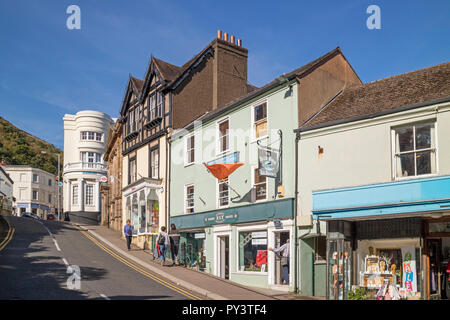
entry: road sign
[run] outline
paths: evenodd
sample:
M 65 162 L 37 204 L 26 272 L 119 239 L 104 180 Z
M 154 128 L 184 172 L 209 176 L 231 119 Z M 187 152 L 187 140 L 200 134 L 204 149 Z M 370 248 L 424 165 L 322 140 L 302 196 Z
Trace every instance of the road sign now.
M 106 183 L 108 180 L 106 176 L 102 176 L 100 179 L 100 181 Z
M 58 186 L 61 187 L 63 186 L 63 182 L 58 182 Z

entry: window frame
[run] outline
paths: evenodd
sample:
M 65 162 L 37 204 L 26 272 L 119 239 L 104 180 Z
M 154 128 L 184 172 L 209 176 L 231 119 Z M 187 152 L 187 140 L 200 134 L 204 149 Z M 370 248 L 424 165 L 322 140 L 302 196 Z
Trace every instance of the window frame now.
M 32 200 L 40 201 L 39 200 L 39 190 L 33 189 L 32 192 Z M 34 195 L 36 192 L 36 197 L 34 197 Z
M 257 102 L 253 104 L 252 105 L 250 109 L 251 111 L 251 126 L 250 124 L 251 132 L 251 142 L 255 142 L 259 140 L 267 139 L 269 135 L 269 106 L 268 99 L 264 99 Z M 266 135 L 260 137 L 256 137 L 256 131 L 255 112 L 255 108 L 262 105 L 266 103 Z M 258 120 L 259 123 L 263 120 Z
M 94 185 L 89 183 L 86 183 L 85 185 L 85 189 L 84 202 L 85 206 L 94 206 Z M 92 192 L 90 193 L 88 193 L 88 189 L 91 189 Z M 92 200 L 90 201 L 88 203 L 88 200 Z
M 259 185 L 264 183 L 260 182 L 257 184 L 255 182 L 256 175 L 255 174 L 255 170 L 258 170 L 258 166 L 256 165 L 252 166 L 251 167 L 251 187 L 254 193 L 254 203 L 260 202 L 264 202 L 268 200 L 268 189 L 269 191 L 268 180 L 266 176 L 265 179 L 265 186 L 266 194 L 264 199 L 261 199 L 257 200 L 256 187 L 256 185 Z
M 191 184 L 186 184 L 184 187 L 184 214 L 191 214 L 195 213 L 195 186 L 192 182 Z M 188 189 L 192 187 L 193 189 L 192 206 L 188 206 Z M 188 210 L 193 210 L 190 212 L 188 212 Z
M 131 184 L 137 181 L 137 156 L 133 156 L 135 157 L 129 158 L 128 165 L 128 184 Z M 134 163 L 134 174 L 133 178 L 135 179 L 132 179 L 131 170 L 131 165 L 133 161 Z
M 216 179 L 216 208 L 219 209 L 224 208 L 228 208 L 230 205 L 230 195 L 229 178 L 225 178 L 227 179 L 220 180 Z M 219 200 L 226 197 L 220 197 L 220 185 L 224 183 L 226 183 L 228 191 L 227 200 L 227 204 L 225 205 L 221 205 L 220 203 L 222 202 Z
M 405 180 L 430 177 L 435 176 L 439 174 L 438 133 L 437 135 L 438 127 L 436 118 L 429 119 L 425 119 L 421 121 L 409 123 L 397 126 L 391 126 L 391 155 L 392 177 L 393 180 Z M 417 174 L 417 161 L 415 158 L 414 165 L 415 170 L 414 175 L 404 176 L 397 176 L 397 157 L 404 154 L 414 154 L 427 151 L 434 153 L 435 167 L 435 172 L 428 173 L 422 174 Z M 425 125 L 427 124 L 434 126 L 434 136 L 430 138 L 434 140 L 434 147 L 418 149 L 416 149 L 416 126 Z M 413 149 L 408 151 L 396 152 L 397 146 L 396 141 L 397 131 L 400 129 L 404 129 L 406 128 L 413 128 Z M 432 166 L 431 162 L 429 166 Z
M 77 184 L 73 184 L 72 187 L 72 205 L 79 205 L 79 185 Z M 76 188 L 76 193 L 75 191 Z
M 185 136 L 184 141 L 184 165 L 187 166 L 191 165 L 195 163 L 195 134 L 194 132 Z M 193 141 L 191 149 L 188 149 L 188 141 L 191 139 L 193 139 Z M 190 156 L 192 149 L 193 151 L 193 157 L 192 161 L 189 162 L 189 154 Z
M 159 179 L 160 177 L 160 166 L 159 168 L 160 160 L 159 162 L 160 158 L 159 145 L 149 149 L 149 174 L 150 178 L 155 179 Z M 157 158 L 156 172 L 156 177 L 153 173 L 154 167 L 154 158 Z M 157 157 L 154 157 L 152 153 L 157 152 Z
M 236 272 L 234 273 L 241 274 L 252 274 L 269 275 L 269 252 L 268 248 L 270 247 L 270 231 L 267 224 L 257 224 L 259 225 L 243 226 L 238 226 L 236 230 L 237 237 L 236 246 Z M 266 243 L 267 249 L 266 249 L 268 256 L 268 262 L 266 266 L 265 271 L 240 271 L 240 263 L 239 259 L 240 253 L 240 247 L 239 238 L 240 234 L 245 232 L 249 233 L 256 232 L 267 232 L 267 245 Z
M 39 183 L 39 174 L 35 173 L 33 173 L 32 180 L 33 183 Z M 36 176 L 36 181 L 35 179 Z
M 227 115 L 227 117 L 221 119 L 217 121 L 216 122 L 216 156 L 218 156 L 226 153 L 230 151 L 230 119 Z M 227 139 L 227 147 L 225 150 L 221 150 L 221 143 L 223 135 L 221 137 L 220 125 L 228 121 L 228 131 L 226 135 Z

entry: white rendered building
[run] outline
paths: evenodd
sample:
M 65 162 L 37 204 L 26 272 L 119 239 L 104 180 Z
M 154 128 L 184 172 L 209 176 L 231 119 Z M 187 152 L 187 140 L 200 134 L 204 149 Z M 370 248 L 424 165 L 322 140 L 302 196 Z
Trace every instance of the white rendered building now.
M 104 113 L 96 111 L 85 110 L 77 112 L 75 115 L 67 114 L 63 117 L 64 125 L 64 170 L 63 174 L 64 188 L 64 211 L 71 221 L 88 224 L 96 224 L 100 223 L 101 211 L 100 179 L 107 176 L 106 164 L 103 163 L 103 159 L 107 129 L 109 125 L 114 123 L 115 119 Z
M 14 182 L 4 170 L 0 165 L 0 214 L 12 214 L 13 210 L 13 204 L 14 200 L 13 195 L 13 186 Z
M 44 219 L 46 219 L 49 213 L 56 214 L 58 206 L 58 189 L 56 175 L 40 169 L 25 165 L 8 165 L 3 167 L 3 168 L 9 176 L 14 182 L 13 187 L 13 195 L 15 199 L 14 207 L 16 208 L 15 214 L 20 216 L 25 212 L 30 212 L 35 214 Z M 60 206 L 62 202 L 60 193 Z

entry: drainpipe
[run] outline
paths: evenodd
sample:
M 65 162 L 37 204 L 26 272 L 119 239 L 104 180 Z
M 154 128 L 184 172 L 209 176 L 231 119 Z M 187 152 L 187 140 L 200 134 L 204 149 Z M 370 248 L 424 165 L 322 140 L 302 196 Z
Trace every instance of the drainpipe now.
M 298 294 L 298 245 L 297 230 L 298 196 L 298 145 L 300 138 L 300 133 L 294 130 L 296 135 L 295 142 L 295 189 L 294 196 L 295 194 L 294 203 L 294 250 L 295 254 L 294 265 L 294 292 Z

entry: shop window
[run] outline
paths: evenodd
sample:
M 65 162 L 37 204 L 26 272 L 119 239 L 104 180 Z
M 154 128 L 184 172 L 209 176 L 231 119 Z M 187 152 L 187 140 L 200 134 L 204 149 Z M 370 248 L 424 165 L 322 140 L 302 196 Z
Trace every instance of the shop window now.
M 239 232 L 239 271 L 246 271 L 263 272 L 267 271 L 267 231 L 261 230 L 262 231 Z
M 185 213 L 194 213 L 194 192 L 195 190 L 193 185 L 189 185 L 191 186 L 186 186 L 185 195 Z
M 159 204 L 154 190 L 152 190 L 148 196 L 147 201 L 147 216 L 148 214 L 147 222 L 148 220 L 147 227 L 147 232 L 152 233 L 156 233 L 158 232 L 159 224 Z
M 129 197 L 131 196 L 127 197 L 126 202 L 126 217 L 125 222 L 126 224 L 126 220 L 130 220 L 131 223 L 131 197 Z
M 146 207 L 145 194 L 144 190 L 141 190 L 139 194 L 139 229 L 138 229 L 140 234 L 146 233 L 146 223 L 147 219 L 146 214 Z
M 224 179 L 218 182 L 218 208 L 228 206 L 229 202 L 229 195 L 228 178 L 226 179 Z
M 138 233 L 137 232 L 139 227 L 139 218 L 138 203 L 137 194 L 133 194 L 132 198 L 131 209 L 131 217 L 132 215 L 131 223 L 133 226 L 133 233 L 134 235 Z
M 259 105 L 258 105 L 253 108 L 253 135 L 255 139 L 256 139 L 267 136 L 267 103 L 265 102 Z
M 315 238 L 315 261 L 318 262 L 326 261 L 326 236 L 320 236 Z
M 423 123 L 399 128 L 394 130 L 395 142 L 394 167 L 395 167 L 395 177 L 400 177 L 415 176 L 436 173 L 436 156 L 435 133 L 435 127 L 434 123 Z

